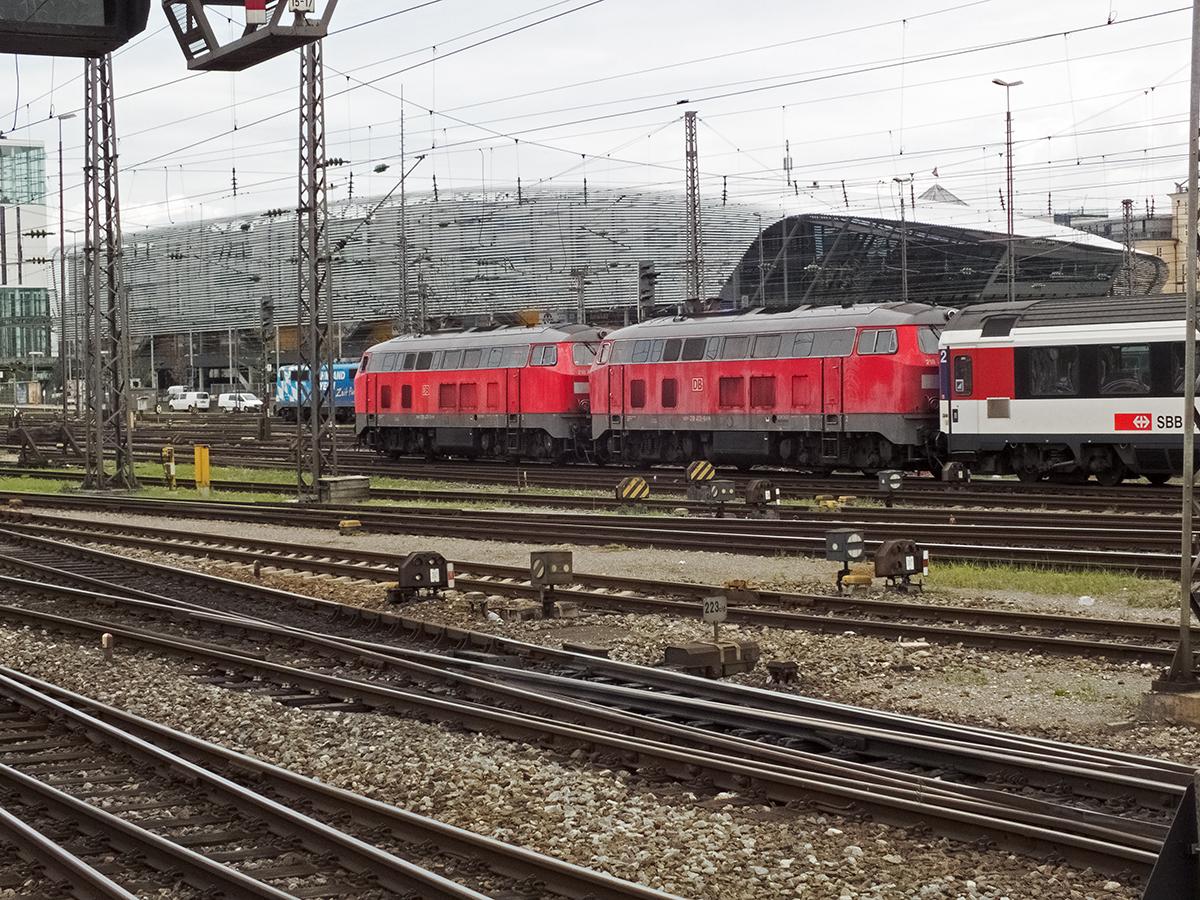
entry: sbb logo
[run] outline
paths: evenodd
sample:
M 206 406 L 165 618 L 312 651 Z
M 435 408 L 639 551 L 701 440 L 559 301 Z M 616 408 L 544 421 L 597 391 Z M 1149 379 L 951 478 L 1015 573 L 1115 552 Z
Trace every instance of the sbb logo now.
M 1114 417 L 1114 429 L 1118 431 L 1152 431 L 1152 416 L 1147 413 L 1116 413 Z

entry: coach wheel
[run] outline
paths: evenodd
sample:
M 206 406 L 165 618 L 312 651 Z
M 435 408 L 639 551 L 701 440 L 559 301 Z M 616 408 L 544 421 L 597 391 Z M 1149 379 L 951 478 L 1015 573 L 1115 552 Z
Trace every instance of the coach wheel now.
M 1151 485 L 1160 486 L 1166 484 L 1171 477 L 1169 473 L 1164 473 L 1158 472 L 1156 473 L 1149 473 L 1144 476 Z
M 1106 487 L 1112 487 L 1118 485 L 1124 480 L 1126 472 L 1124 464 L 1116 460 L 1113 464 L 1095 473 L 1095 476 L 1098 483 Z
M 1024 483 L 1032 483 L 1041 480 L 1041 473 L 1036 467 L 1021 467 L 1016 470 L 1018 480 Z

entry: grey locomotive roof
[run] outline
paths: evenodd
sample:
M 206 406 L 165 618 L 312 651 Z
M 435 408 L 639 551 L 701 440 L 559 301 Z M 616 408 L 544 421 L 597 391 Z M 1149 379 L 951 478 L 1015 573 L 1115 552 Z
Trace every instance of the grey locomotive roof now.
M 853 326 L 878 327 L 914 324 L 942 325 L 954 314 L 949 308 L 917 303 L 870 305 L 802 307 L 783 311 L 756 310 L 728 315 L 659 318 L 621 328 L 608 335 L 608 339 L 629 340 L 644 338 L 685 337 L 731 333 L 756 333 L 844 328 Z
M 987 319 L 1014 319 L 1012 329 L 1030 328 L 1073 327 L 1127 322 L 1132 324 L 1139 323 L 1183 321 L 1186 314 L 1186 296 L 1181 294 L 1154 294 L 1134 297 L 1052 298 L 1004 303 L 981 304 L 967 307 L 958 312 L 946 326 L 945 331 L 980 330 Z
M 398 336 L 369 348 L 367 353 L 433 350 L 451 348 L 481 346 L 498 346 L 557 342 L 567 340 L 599 341 L 603 335 L 591 326 L 573 324 L 526 327 L 519 326 L 490 329 L 475 329 L 453 332 L 439 332 L 417 335 L 410 334 Z

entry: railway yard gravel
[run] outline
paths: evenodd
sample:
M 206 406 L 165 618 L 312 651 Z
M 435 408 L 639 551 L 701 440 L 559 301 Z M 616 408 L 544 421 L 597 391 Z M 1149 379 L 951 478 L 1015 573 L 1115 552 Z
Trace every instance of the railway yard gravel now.
M 820 813 L 814 809 L 765 806 L 752 798 L 644 781 L 636 775 L 599 768 L 577 753 L 567 756 L 479 735 L 386 716 L 305 711 L 196 683 L 175 662 L 120 654 L 109 664 L 98 647 L 85 647 L 32 630 L 0 627 L 0 660 L 3 664 L 262 759 L 425 815 L 685 897 L 724 900 L 787 898 L 966 900 L 1087 900 L 1139 898 L 1143 887 L 1095 873 Z M 1138 704 L 1157 671 L 1145 666 L 1080 658 L 1057 658 L 873 639 L 852 634 L 824 635 L 722 626 L 722 636 L 759 641 L 763 658 L 757 670 L 731 680 L 769 688 L 764 662 L 775 658 L 799 663 L 800 681 L 778 688 L 819 698 L 1200 764 L 1200 734 L 1186 727 L 1138 722 Z M 607 644 L 613 658 L 651 665 L 661 661 L 665 644 L 711 637 L 709 625 L 651 616 L 592 615 L 570 620 L 499 622 L 473 613 L 465 597 L 451 593 L 445 600 L 409 604 L 406 614 L 553 646 L 567 639 Z M 575 570 L 716 584 L 737 579 L 776 589 L 829 591 L 836 564 L 812 559 L 573 547 Z M 255 532 L 276 540 L 393 552 L 435 550 L 450 559 L 528 566 L 529 545 L 265 528 Z M 381 585 L 300 576 L 264 567 L 260 582 L 341 602 L 388 609 Z M 1035 609 L 1078 608 L 1079 599 L 1014 594 L 986 596 L 938 592 L 935 575 L 923 600 Z M 1172 621 L 1170 612 L 1133 609 L 1119 598 L 1099 598 L 1081 614 Z M 249 568 L 168 555 L 171 563 L 253 581 Z M 229 523 L 188 522 L 189 530 L 229 534 Z

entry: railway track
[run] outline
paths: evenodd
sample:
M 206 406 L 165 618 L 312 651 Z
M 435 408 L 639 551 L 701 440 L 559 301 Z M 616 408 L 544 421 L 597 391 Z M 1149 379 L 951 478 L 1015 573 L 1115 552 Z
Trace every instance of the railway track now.
M 576 572 L 574 585 L 560 589 L 559 597 L 588 610 L 698 618 L 702 598 L 724 593 L 730 599 L 729 622 L 740 625 L 838 634 L 850 631 L 889 640 L 925 641 L 1022 652 L 1075 655 L 1169 665 L 1179 639 L 1178 627 L 1172 625 L 920 603 L 914 597 L 876 598 L 772 591 L 608 576 Z M 190 530 L 120 523 L 83 523 L 50 516 L 39 516 L 6 526 L 10 534 L 172 553 L 184 557 L 219 559 L 248 566 L 265 566 L 315 574 L 386 583 L 397 580 L 397 561 L 394 555 L 364 551 L 351 543 L 340 551 L 323 544 L 310 547 L 267 539 L 201 534 Z M 530 581 L 528 569 L 454 559 L 457 589 L 534 601 L 542 595 Z M 1192 638 L 1200 643 L 1200 629 Z
M 787 695 L 767 695 L 671 673 L 511 644 L 504 648 L 485 636 L 456 633 L 459 645 L 481 640 L 480 651 L 446 657 L 411 651 L 364 637 L 385 622 L 352 609 L 332 620 L 349 634 L 330 634 L 327 608 L 308 616 L 326 625 L 317 632 L 224 611 L 202 612 L 189 601 L 123 596 L 120 583 L 98 598 L 94 583 L 81 590 L 43 582 L 8 585 L 7 592 L 69 600 L 79 610 L 99 601 L 108 612 L 104 620 L 69 620 L 36 610 L 36 603 L 3 609 L 7 620 L 90 633 L 118 629 L 121 642 L 203 660 L 211 681 L 240 691 L 248 685 L 288 703 L 336 702 L 423 716 L 564 748 L 587 746 L 597 762 L 654 777 L 671 777 L 739 791 L 751 790 L 776 803 L 804 801 L 910 827 L 922 823 L 958 840 L 991 840 L 1020 853 L 1047 852 L 1109 872 L 1145 877 L 1164 836 L 1168 817 L 1192 775 L 1188 768 L 1140 758 L 819 703 Z M 175 631 L 202 623 L 221 634 L 221 643 L 153 631 L 121 621 L 123 608 L 139 622 L 152 620 Z M 493 661 L 504 651 L 551 655 L 557 674 L 521 669 Z M 264 659 L 263 648 L 274 643 L 287 647 L 288 665 Z M 209 578 L 203 592 L 213 604 L 230 586 Z M 248 642 L 249 656 L 228 643 L 232 634 Z M 1066 806 L 1050 798 L 1066 789 L 1075 796 Z M 299 610 L 325 605 L 295 597 Z M 1039 799 L 1028 792 L 1036 784 L 1050 791 Z M 1127 814 L 1105 811 L 1120 798 Z M 306 651 L 312 668 L 296 668 Z M 244 601 L 248 589 L 240 585 L 234 592 Z M 1022 785 L 1014 796 L 1005 785 Z

